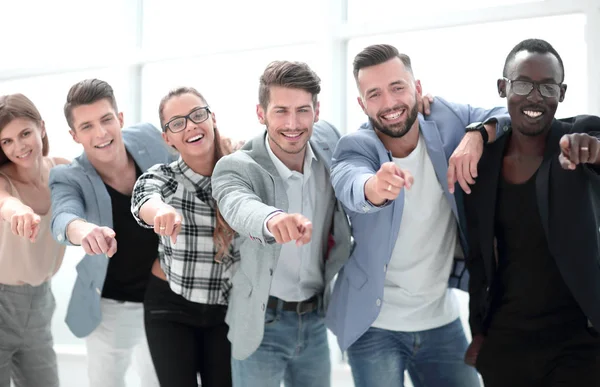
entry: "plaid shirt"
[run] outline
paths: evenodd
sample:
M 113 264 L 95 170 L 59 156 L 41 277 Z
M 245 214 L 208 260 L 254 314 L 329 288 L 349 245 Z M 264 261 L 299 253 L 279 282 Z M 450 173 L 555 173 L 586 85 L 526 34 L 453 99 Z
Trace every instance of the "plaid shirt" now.
M 182 217 L 182 225 L 176 244 L 172 244 L 170 237 L 161 236 L 158 251 L 159 260 L 173 291 L 191 301 L 199 303 L 227 305 L 234 265 L 239 261 L 239 250 L 235 239 L 230 248 L 228 257 L 224 257 L 221 264 L 215 261 L 216 250 L 213 240 L 213 234 L 216 223 L 216 203 L 212 197 L 210 177 L 206 177 L 196 173 L 181 158 L 173 163 L 155 165 L 140 177 L 135 185 L 132 198 L 132 213 L 140 225 L 147 228 L 153 228 L 139 218 L 140 207 L 148 200 L 155 197 L 172 206 Z

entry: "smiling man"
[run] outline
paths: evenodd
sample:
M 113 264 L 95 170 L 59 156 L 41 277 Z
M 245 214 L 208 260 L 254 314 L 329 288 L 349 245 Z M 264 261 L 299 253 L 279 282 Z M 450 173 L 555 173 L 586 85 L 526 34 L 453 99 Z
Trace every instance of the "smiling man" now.
M 581 116 L 562 122 L 554 118 L 559 103 L 564 100 L 567 88 L 564 82 L 565 71 L 561 57 L 551 45 L 542 40 L 530 39 L 517 44 L 506 58 L 503 76 L 498 82 L 499 96 L 506 98 L 513 128 L 503 138 L 486 148 L 479 165 L 479 180 L 465 200 L 470 246 L 467 263 L 471 274 L 470 295 L 470 324 L 474 338 L 465 358 L 468 363 L 476 366 L 483 377 L 486 387 L 505 386 L 600 386 L 600 338 L 595 328 L 600 326 L 600 296 L 599 227 L 600 179 L 598 175 L 600 160 L 600 117 Z
M 272 62 L 261 76 L 257 112 L 259 123 L 266 125 L 266 131 L 246 144 L 241 151 L 222 158 L 215 167 L 212 179 L 213 195 L 225 220 L 242 238 L 240 250 L 241 263 L 232 280 L 233 284 L 226 320 L 229 326 L 229 338 L 232 344 L 232 372 L 234 386 L 259 387 L 279 387 L 284 379 L 286 387 L 329 387 L 331 378 L 330 356 L 323 314 L 328 302 L 330 282 L 349 256 L 351 246 L 350 229 L 346 215 L 335 199 L 329 178 L 329 168 L 334 147 L 339 137 L 337 130 L 327 123 L 319 120 L 319 105 L 320 79 L 306 64 L 295 62 Z
M 149 353 L 144 327 L 143 299 L 152 264 L 157 257 L 158 239 L 154 232 L 139 226 L 130 211 L 133 186 L 140 175 L 155 164 L 172 162 L 175 158 L 161 137 L 161 132 L 149 124 L 139 124 L 123 130 L 123 113 L 119 112 L 111 86 L 102 80 L 90 79 L 77 83 L 70 89 L 65 106 L 65 114 L 74 141 L 82 145 L 84 152 L 70 164 L 52 169 L 49 181 L 52 198 L 52 233 L 58 241 L 67 245 L 81 245 L 86 254 L 77 267 L 78 275 L 68 309 L 66 320 L 68 326 L 77 337 L 86 337 L 89 381 L 91 387 L 108 386 L 125 387 L 125 374 L 131 362 L 132 354 L 143 386 L 159 386 Z
M 461 189 L 455 191 L 452 176 L 453 154 L 462 153 L 473 157 L 462 165 L 471 178 L 477 175 L 476 165 L 486 139 L 493 140 L 496 136 L 496 127 L 505 128 L 508 117 L 503 108 L 486 110 L 435 98 L 428 116 L 419 115 L 416 105 L 421 95 L 421 84 L 414 76 L 410 58 L 392 46 L 383 44 L 366 47 L 354 58 L 354 75 L 359 93 L 358 102 L 369 120 L 360 129 L 343 137 L 336 147 L 331 174 L 336 195 L 347 209 L 351 220 L 356 247 L 336 282 L 327 316 L 328 327 L 336 334 L 342 351 L 347 351 L 356 387 L 403 386 L 405 370 L 409 372 L 413 385 L 424 387 L 473 387 L 479 384 L 476 372 L 464 364 L 463 357 L 468 344 L 459 316 L 458 300 L 449 287 L 467 288 L 468 280 L 463 255 L 467 248 Z M 473 131 L 465 134 L 465 127 L 470 124 Z

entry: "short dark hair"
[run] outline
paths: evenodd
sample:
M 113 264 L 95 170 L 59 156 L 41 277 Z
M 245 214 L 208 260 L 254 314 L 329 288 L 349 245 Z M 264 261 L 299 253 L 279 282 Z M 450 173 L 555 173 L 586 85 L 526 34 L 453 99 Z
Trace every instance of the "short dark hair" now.
M 81 105 L 88 105 L 104 99 L 108 100 L 117 114 L 118 110 L 117 105 L 112 87 L 107 82 L 97 79 L 87 79 L 77 83 L 70 88 L 64 108 L 64 113 L 70 128 L 74 130 L 72 113 L 73 109 Z
M 279 61 L 274 61 L 267 66 L 260 78 L 259 95 L 259 103 L 266 111 L 270 97 L 270 89 L 273 85 L 288 88 L 300 89 L 309 92 L 312 96 L 313 105 L 316 106 L 319 94 L 321 90 L 320 84 L 321 80 L 315 72 L 305 63 L 301 62 Z
M 508 68 L 510 64 L 514 59 L 517 54 L 522 51 L 526 51 L 532 53 L 546 54 L 549 53 L 555 56 L 558 60 L 562 74 L 561 81 L 561 84 L 564 80 L 565 73 L 564 69 L 564 65 L 561 57 L 558 53 L 553 47 L 553 46 L 544 40 L 538 39 L 526 39 L 517 44 L 510 52 L 507 57 L 504 65 L 503 72 L 503 77 L 508 77 Z
M 365 48 L 355 56 L 353 63 L 353 72 L 355 80 L 358 81 L 358 74 L 360 70 L 366 67 L 374 66 L 388 61 L 389 60 L 397 57 L 401 60 L 407 70 L 412 74 L 412 69 L 411 60 L 408 55 L 400 53 L 396 47 L 386 44 L 379 44 L 375 45 L 372 45 Z

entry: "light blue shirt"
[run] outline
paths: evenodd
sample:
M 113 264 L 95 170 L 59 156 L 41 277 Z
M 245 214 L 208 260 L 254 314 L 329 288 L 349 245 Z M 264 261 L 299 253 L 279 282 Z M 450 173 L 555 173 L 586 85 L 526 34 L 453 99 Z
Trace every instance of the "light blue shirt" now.
M 290 170 L 273 152 L 269 144 L 268 134 L 265 138 L 267 151 L 285 185 L 289 206 L 286 212 L 290 214 L 299 213 L 303 215 L 311 221 L 313 228 L 311 241 L 304 245 L 298 246 L 292 241 L 282 245 L 280 254 L 271 285 L 270 294 L 285 301 L 303 301 L 323 291 L 324 283 L 324 259 L 327 249 L 328 237 L 332 221 L 331 217 L 327 218 L 327 214 L 331 214 L 335 202 L 333 190 L 325 166 L 315 155 L 309 142 L 306 146 L 303 174 L 299 172 Z M 265 234 L 272 236 L 266 228 L 265 221 Z

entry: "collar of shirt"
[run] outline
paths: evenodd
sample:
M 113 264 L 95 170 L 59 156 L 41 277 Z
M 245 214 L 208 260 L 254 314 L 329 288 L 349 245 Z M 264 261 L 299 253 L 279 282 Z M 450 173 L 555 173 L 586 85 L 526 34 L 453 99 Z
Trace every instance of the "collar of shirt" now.
M 268 132 L 265 137 L 265 143 L 269 156 L 271 160 L 275 166 L 281 178 L 286 181 L 293 177 L 294 175 L 298 175 L 303 176 L 299 172 L 293 171 L 288 168 L 274 153 L 271 148 L 269 142 L 269 137 Z M 311 147 L 310 142 L 306 142 L 306 150 L 303 170 L 304 172 L 304 176 L 305 181 L 310 177 L 311 173 L 311 169 L 313 160 L 318 161 L 316 156 Z
M 178 171 L 174 171 L 175 173 L 179 172 L 183 176 L 184 180 L 184 185 L 186 182 L 191 184 L 196 192 L 200 191 L 208 198 L 210 198 L 212 194 L 211 185 L 211 178 L 202 175 L 193 171 L 183 160 L 181 156 L 180 156 L 175 164 L 175 166 Z

